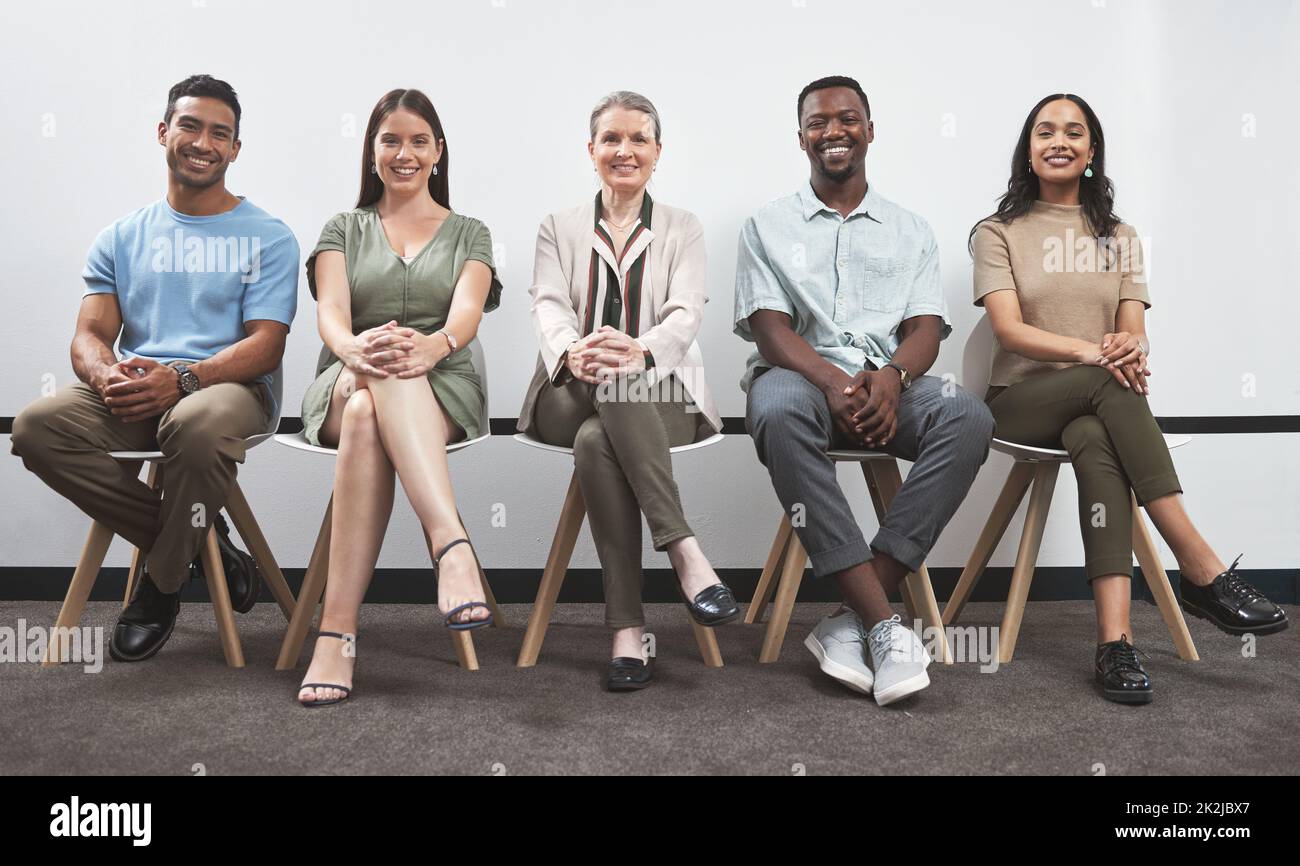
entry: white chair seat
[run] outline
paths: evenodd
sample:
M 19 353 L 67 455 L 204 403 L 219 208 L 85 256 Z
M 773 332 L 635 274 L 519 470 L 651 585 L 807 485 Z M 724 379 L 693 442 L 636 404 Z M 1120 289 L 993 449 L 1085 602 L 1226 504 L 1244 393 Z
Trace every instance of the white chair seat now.
M 542 450 L 569 455 L 573 455 L 573 448 L 569 447 L 550 445 L 522 433 L 517 433 L 512 437 L 522 444 Z M 725 436 L 721 433 L 716 433 L 703 440 L 680 446 L 670 447 L 670 454 L 678 454 L 712 445 L 723 440 Z
M 274 438 L 279 444 L 299 450 L 337 457 L 338 449 L 315 445 L 307 441 L 303 432 L 291 434 L 275 434 Z M 450 444 L 446 448 L 447 453 L 453 453 L 490 438 L 491 432 L 486 432 L 477 437 Z
M 110 451 L 108 455 L 118 460 L 156 460 L 165 457 L 162 451 Z M 246 447 L 251 448 L 276 435 L 272 433 L 265 433 L 245 438 Z
M 827 452 L 828 456 L 835 462 L 863 462 L 879 460 L 894 460 L 894 456 L 882 451 L 876 451 L 841 449 L 834 449 Z
M 1033 462 L 1068 462 L 1070 458 L 1067 450 L 1043 448 L 1023 445 L 995 438 L 990 446 L 993 450 L 1006 454 L 1017 460 Z M 1166 434 L 1164 438 L 1168 449 L 1173 449 L 1188 444 L 1191 440 L 1191 436 Z

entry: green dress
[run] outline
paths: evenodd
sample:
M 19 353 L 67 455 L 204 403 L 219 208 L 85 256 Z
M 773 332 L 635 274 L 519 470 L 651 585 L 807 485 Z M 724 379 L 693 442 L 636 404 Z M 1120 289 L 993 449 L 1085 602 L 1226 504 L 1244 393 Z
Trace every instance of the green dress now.
M 408 264 L 391 248 L 374 205 L 338 214 L 328 221 L 306 263 L 307 284 L 314 299 L 317 291 L 314 267 L 317 255 L 326 249 L 344 252 L 351 303 L 352 328 L 354 335 L 392 320 L 428 335 L 444 326 L 457 280 L 466 260 L 480 260 L 492 269 L 492 283 L 483 311 L 488 312 L 498 307 L 502 287 L 496 273 L 489 230 L 481 221 L 452 212 L 432 239 Z M 428 372 L 427 379 L 440 404 L 471 440 L 485 432 L 485 396 L 479 371 L 474 368 L 471 352 L 464 345 Z M 304 396 L 301 415 L 306 440 L 320 446 L 319 435 L 343 363 L 326 346 L 321 349 L 316 378 Z

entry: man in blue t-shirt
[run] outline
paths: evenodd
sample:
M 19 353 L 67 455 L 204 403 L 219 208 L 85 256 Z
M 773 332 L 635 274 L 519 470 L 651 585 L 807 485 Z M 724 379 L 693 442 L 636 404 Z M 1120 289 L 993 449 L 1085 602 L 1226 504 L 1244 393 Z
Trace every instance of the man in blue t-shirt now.
M 288 226 L 225 188 L 225 171 L 240 153 L 240 105 L 229 83 L 200 74 L 172 86 L 158 133 L 169 171 L 167 197 L 122 218 L 103 230 L 92 245 L 83 275 L 86 285 L 70 354 L 79 381 L 33 403 L 14 419 L 11 451 L 53 489 L 146 554 L 144 572 L 113 633 L 109 654 L 118 661 L 139 661 L 154 655 L 172 634 L 182 588 L 214 517 L 224 531 L 220 517 L 250 436 L 272 431 L 280 413 L 280 362 L 296 307 L 299 248 Z M 260 586 L 251 564 L 222 531 L 218 542 L 231 577 L 235 609 L 250 609 Z M 162 451 L 160 490 L 138 479 L 138 464 L 114 460 L 109 451 Z

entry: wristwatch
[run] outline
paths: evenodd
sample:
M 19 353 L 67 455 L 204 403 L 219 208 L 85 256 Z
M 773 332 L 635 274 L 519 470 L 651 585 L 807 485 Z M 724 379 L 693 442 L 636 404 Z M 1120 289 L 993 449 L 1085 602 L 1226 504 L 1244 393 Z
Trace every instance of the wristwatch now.
M 187 364 L 176 364 L 175 369 L 178 374 L 178 387 L 181 397 L 191 394 L 197 391 L 202 387 L 198 376 L 191 369 Z
M 891 361 L 884 366 L 892 368 L 899 372 L 901 389 L 905 391 L 911 386 L 912 382 L 911 377 L 907 369 L 901 365 Z

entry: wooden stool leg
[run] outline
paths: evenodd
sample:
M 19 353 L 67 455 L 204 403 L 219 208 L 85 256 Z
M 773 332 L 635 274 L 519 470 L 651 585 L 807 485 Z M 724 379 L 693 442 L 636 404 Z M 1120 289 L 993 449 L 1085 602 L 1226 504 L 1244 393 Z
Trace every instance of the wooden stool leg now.
M 954 623 L 971 597 L 974 587 L 983 573 L 997 545 L 1000 541 L 1034 477 L 1034 464 L 1018 460 L 1013 466 L 975 546 L 943 611 L 943 624 L 948 625 Z
M 517 661 L 517 667 L 531 667 L 536 663 L 554 607 L 570 561 L 575 543 L 586 514 L 585 505 L 575 471 L 571 478 L 537 595 Z
M 128 572 L 123 602 L 123 610 L 128 606 L 136 583 L 143 571 L 145 560 L 145 556 L 139 548 L 133 548 L 131 563 Z M 146 485 L 152 489 L 157 488 L 159 464 L 150 460 L 146 481 Z
M 474 643 L 470 632 L 461 630 L 451 630 L 453 644 L 460 667 L 466 670 L 475 671 L 479 669 Z
M 691 623 L 694 633 L 703 661 L 706 666 L 718 668 L 723 667 L 723 663 L 714 628 L 701 626 L 692 619 Z
M 1038 555 L 1059 467 L 1057 462 L 1036 463 L 1024 530 L 1021 538 L 1001 627 L 999 646 L 999 663 L 1009 663 L 1012 658 Z
M 206 535 L 204 545 L 201 551 L 202 562 L 225 659 L 229 667 L 242 668 L 245 663 L 235 623 L 215 528 L 211 527 Z
M 924 628 L 936 629 L 938 637 L 937 657 L 942 663 L 953 664 L 953 658 L 947 639 L 943 621 L 940 613 L 926 566 L 923 562 L 916 572 L 909 573 L 899 587 L 909 618 L 909 627 L 919 619 Z M 885 461 L 865 462 L 861 464 L 879 520 L 883 522 L 889 506 L 903 484 L 897 461 L 892 459 Z
M 114 534 L 107 526 L 93 521 L 64 600 L 48 641 L 43 665 L 48 666 L 58 664 L 63 653 L 58 637 L 68 629 L 75 627 L 79 624 L 86 602 L 99 572 Z
M 1188 661 L 1198 661 L 1199 657 L 1166 573 L 1135 498 L 1132 501 L 1133 525 L 1133 547 L 1146 581 L 1150 589 L 1181 659 Z
M 332 524 L 332 495 L 322 523 L 282 644 L 276 665 L 276 670 L 289 670 L 296 667 L 305 640 L 324 590 L 327 576 Z
M 778 659 L 791 616 L 807 559 L 807 555 L 796 533 L 792 533 L 778 585 L 771 615 L 764 636 L 759 656 L 760 663 L 771 663 Z
M 287 621 L 291 619 L 295 603 L 294 597 L 237 481 L 234 482 L 229 493 L 226 508 L 238 533 L 248 547 L 258 566 L 263 578 Z
M 775 588 L 774 578 L 782 566 L 788 547 L 789 539 L 793 531 L 788 515 L 784 513 L 750 604 L 744 618 L 746 625 L 760 621 Z

